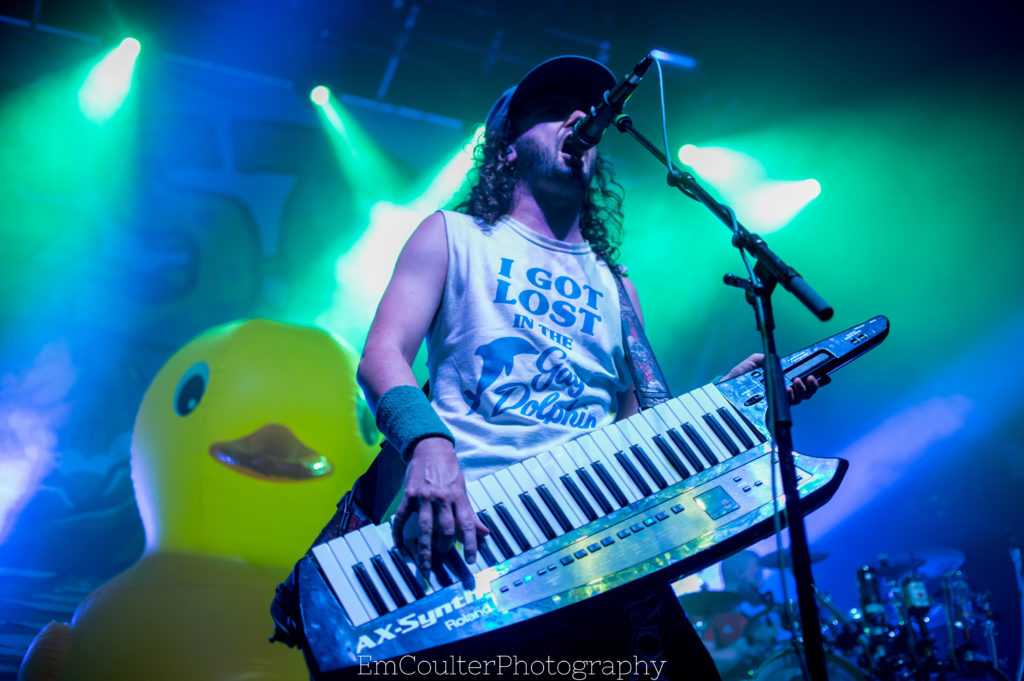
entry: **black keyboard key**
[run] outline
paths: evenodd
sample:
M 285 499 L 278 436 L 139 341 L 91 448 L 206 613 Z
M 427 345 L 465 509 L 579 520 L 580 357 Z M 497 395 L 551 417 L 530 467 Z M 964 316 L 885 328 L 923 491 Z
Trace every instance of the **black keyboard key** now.
M 580 559 L 587 556 L 588 554 L 589 553 L 585 550 L 581 549 L 580 550 L 576 550 L 573 555 L 578 559 Z
M 564 511 L 559 505 L 557 501 L 545 485 L 539 485 L 536 489 L 542 500 L 565 532 L 572 530 L 573 526 L 566 515 Z
M 406 606 L 408 602 L 404 595 L 401 591 L 382 559 L 378 554 L 371 557 L 371 563 L 378 576 L 385 587 L 398 607 Z
M 682 427 L 685 433 L 712 466 L 718 464 L 719 460 L 711 448 L 692 424 L 688 422 L 682 425 Z
M 508 529 L 513 539 L 523 552 L 532 547 L 521 528 L 520 529 L 511 513 L 505 507 L 503 503 L 499 502 L 494 508 L 499 517 Z
M 669 436 L 672 441 L 683 454 L 686 459 L 694 468 L 696 472 L 701 472 L 705 467 L 695 453 L 688 445 L 679 432 L 673 428 L 668 431 Z
M 702 417 L 705 422 L 726 448 L 732 456 L 738 455 L 740 451 L 734 441 L 732 440 L 712 414 L 703 414 Z
M 615 454 L 616 459 L 622 468 L 638 487 L 642 496 L 648 496 L 653 493 L 650 487 L 637 470 L 631 461 L 620 451 Z
M 577 475 L 594 498 L 602 510 L 604 514 L 610 513 L 613 509 L 611 505 L 593 479 L 584 468 L 579 468 L 575 471 Z
M 422 585 L 409 569 L 407 564 L 401 552 L 396 548 L 391 548 L 388 552 L 398 573 L 409 588 L 415 598 L 422 598 L 426 595 Z
M 757 428 L 753 424 L 742 411 L 736 409 L 736 412 L 744 423 L 748 426 L 751 432 L 753 432 L 759 443 L 764 443 L 767 441 L 767 437 Z
M 581 491 L 571 478 L 566 473 L 559 478 L 566 488 L 570 495 L 587 518 L 590 521 L 596 520 L 598 516 Z
M 497 560 L 490 548 L 486 538 L 482 535 L 478 535 L 478 555 L 483 558 L 485 564 L 489 567 L 497 564 Z
M 655 443 L 663 454 L 683 480 L 690 476 L 689 470 L 685 466 L 674 451 L 664 439 L 659 435 L 654 438 Z M 669 436 L 672 437 L 675 429 L 669 429 Z M 696 472 L 702 470 L 702 467 L 695 467 Z M 678 448 L 679 444 L 673 437 L 673 443 L 675 441 Z M 687 451 L 681 447 L 679 449 L 685 453 Z
M 528 492 L 524 492 L 518 495 L 524 506 L 548 540 L 554 539 L 557 535 Z
M 382 596 L 373 583 L 365 567 L 360 561 L 353 565 L 353 570 L 356 576 L 358 582 L 362 587 L 365 594 L 369 599 L 377 612 L 381 616 L 387 614 L 388 610 Z
M 625 507 L 628 503 L 628 499 L 601 462 L 594 462 L 593 467 L 598 476 L 609 490 L 619 507 Z
M 495 522 L 486 511 L 479 511 L 478 516 L 491 533 L 488 536 L 494 543 L 505 559 L 511 558 L 514 554 L 510 546 L 507 541 L 499 530 Z
M 744 446 L 744 452 L 754 446 L 753 442 L 729 410 L 724 407 L 719 407 L 717 412 L 721 418 L 729 427 L 741 442 Z
M 454 547 L 441 557 L 443 564 L 455 579 L 463 584 L 468 588 L 472 588 L 475 581 L 472 572 L 457 550 Z
M 630 450 L 634 456 L 659 488 L 664 489 L 668 486 L 667 482 L 655 466 L 641 446 L 637 445 L 631 445 Z
M 444 588 L 452 585 L 455 581 L 445 568 L 445 567 L 441 558 L 437 556 L 435 551 L 433 556 L 432 571 L 441 587 Z

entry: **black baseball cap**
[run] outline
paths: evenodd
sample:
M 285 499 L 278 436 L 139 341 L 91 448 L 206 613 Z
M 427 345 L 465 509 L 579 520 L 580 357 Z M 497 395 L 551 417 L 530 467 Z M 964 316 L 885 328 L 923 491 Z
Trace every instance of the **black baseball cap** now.
M 518 84 L 505 91 L 493 105 L 486 119 L 486 135 L 508 126 L 514 130 L 523 115 L 530 112 L 531 105 L 543 101 L 545 97 L 556 94 L 577 99 L 582 110 L 599 103 L 604 93 L 615 85 L 616 79 L 612 71 L 605 65 L 591 58 L 573 55 L 563 55 L 546 60 L 529 71 Z

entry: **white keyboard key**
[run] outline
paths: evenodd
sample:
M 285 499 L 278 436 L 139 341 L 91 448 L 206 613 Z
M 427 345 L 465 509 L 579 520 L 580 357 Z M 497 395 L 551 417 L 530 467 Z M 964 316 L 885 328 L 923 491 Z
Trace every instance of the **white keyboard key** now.
M 368 603 L 364 604 L 362 599 L 357 594 L 357 585 L 353 585 L 349 580 L 345 570 L 340 566 L 334 553 L 326 542 L 313 547 L 313 553 L 318 565 L 325 575 L 331 587 L 348 616 L 352 621 L 353 625 L 358 626 L 370 620 L 371 616 L 367 610 Z M 377 611 L 372 610 L 374 618 Z

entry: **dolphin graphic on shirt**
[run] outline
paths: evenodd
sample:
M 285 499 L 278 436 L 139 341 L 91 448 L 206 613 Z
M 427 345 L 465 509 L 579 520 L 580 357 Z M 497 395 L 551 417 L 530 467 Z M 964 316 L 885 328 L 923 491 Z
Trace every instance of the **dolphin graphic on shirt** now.
M 467 415 L 476 412 L 480 405 L 485 390 L 496 381 L 501 374 L 510 375 L 516 356 L 522 354 L 535 355 L 539 352 L 530 342 L 518 337 L 502 337 L 478 348 L 474 354 L 481 357 L 483 361 L 480 377 L 475 391 L 463 390 L 463 398 L 470 407 Z

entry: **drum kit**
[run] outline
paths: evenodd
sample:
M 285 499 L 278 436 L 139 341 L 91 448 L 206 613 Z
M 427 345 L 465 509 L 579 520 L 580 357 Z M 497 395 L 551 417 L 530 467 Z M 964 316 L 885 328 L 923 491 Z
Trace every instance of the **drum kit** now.
M 962 569 L 964 553 L 953 549 L 937 549 L 882 556 L 857 570 L 856 578 L 859 606 L 846 611 L 836 606 L 827 592 L 816 590 L 830 681 L 961 681 L 972 678 L 987 681 L 1010 681 L 1000 667 L 995 634 L 995 618 L 988 594 L 973 590 Z M 802 639 L 794 601 L 776 602 L 770 593 L 764 594 L 756 615 L 744 621 L 760 633 L 756 659 L 750 656 L 751 645 L 744 645 L 747 655 L 745 668 L 721 674 L 726 681 L 793 681 L 805 678 L 798 655 Z M 730 591 L 701 591 L 679 597 L 699 633 L 723 621 L 722 615 L 747 600 Z M 788 552 L 761 557 L 759 566 L 769 569 L 789 569 Z M 769 642 L 764 638 L 765 624 L 773 614 L 780 625 Z M 812 563 L 825 559 L 827 553 L 811 551 Z M 741 632 L 748 643 L 755 638 L 749 630 Z

